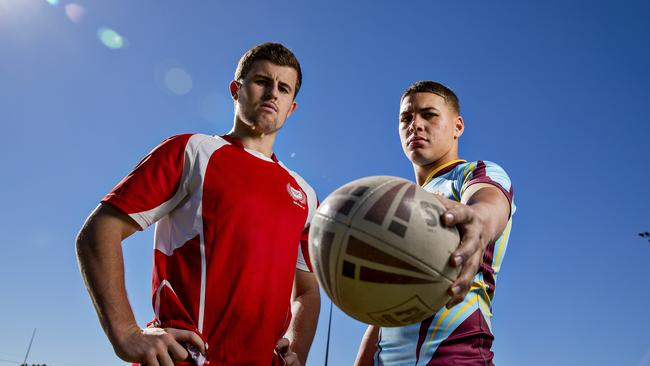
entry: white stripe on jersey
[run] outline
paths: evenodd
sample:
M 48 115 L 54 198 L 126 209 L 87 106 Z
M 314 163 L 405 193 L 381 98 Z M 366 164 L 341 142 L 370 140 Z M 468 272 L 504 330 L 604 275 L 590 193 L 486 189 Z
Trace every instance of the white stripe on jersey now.
M 201 279 L 200 294 L 199 309 L 198 328 L 199 332 L 203 332 L 205 308 L 206 274 L 207 270 L 205 250 L 205 242 L 203 234 L 202 196 L 204 179 L 202 178 L 199 183 L 198 206 L 197 213 L 194 217 L 195 220 L 193 224 L 197 229 L 200 234 L 201 271 Z M 210 158 L 215 151 L 224 146 L 230 144 L 222 138 L 203 135 L 199 135 L 201 138 L 201 142 L 207 139 L 215 142 L 208 144 L 198 144 L 196 153 L 192 156 L 196 158 L 199 154 L 206 159 L 199 159 L 199 172 L 198 177 L 205 177 L 205 175 Z M 192 142 L 191 138 L 188 144 Z M 194 135 L 193 138 L 198 135 Z
M 160 313 L 159 315 L 160 305 L 160 294 L 163 288 L 168 287 L 176 296 L 176 294 L 170 283 L 166 280 L 163 280 L 159 285 L 156 291 L 156 294 L 154 308 L 154 313 L 156 317 L 156 319 L 160 319 Z
M 310 272 L 305 260 L 304 255 L 303 257 L 302 251 L 299 243 L 298 248 L 298 254 L 296 266 L 297 269 L 307 272 Z

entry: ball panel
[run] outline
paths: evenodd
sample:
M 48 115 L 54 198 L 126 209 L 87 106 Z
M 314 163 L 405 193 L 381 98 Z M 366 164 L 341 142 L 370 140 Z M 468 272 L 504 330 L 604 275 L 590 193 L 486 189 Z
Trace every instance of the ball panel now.
M 430 316 L 432 312 L 431 308 L 426 305 L 419 296 L 415 295 L 404 302 L 393 307 L 379 311 L 367 313 L 368 317 L 372 319 L 371 323 L 387 327 L 393 327 L 402 326 L 419 322 Z
M 395 217 L 400 219 L 405 222 L 409 222 L 412 210 L 413 202 L 415 195 L 416 189 L 416 185 L 410 184 L 399 203 L 399 204 L 395 212 Z
M 362 206 L 366 198 L 374 194 L 374 191 L 386 184 L 391 184 L 391 177 L 376 176 L 378 177 L 368 177 L 359 179 L 351 182 L 343 186 L 331 193 L 319 207 L 318 212 L 327 217 L 334 218 L 338 221 L 349 225 L 350 221 L 349 218 L 353 215 L 355 210 Z
M 451 282 L 420 262 L 385 244 L 378 239 L 350 227 L 347 234 L 340 243 L 346 247 L 339 258 L 341 262 L 336 273 L 339 297 L 336 303 L 342 310 L 356 319 L 368 323 L 385 326 L 409 325 L 400 319 L 412 320 L 418 314 L 424 314 L 423 319 L 437 310 L 447 301 L 447 297 L 441 300 L 439 294 L 445 292 Z M 416 306 L 410 302 L 407 308 L 404 299 L 418 298 L 418 311 L 413 310 Z M 364 255 L 364 251 L 373 255 Z
M 370 245 L 366 242 L 358 238 L 359 234 L 356 235 L 353 233 L 349 235 L 348 244 L 346 248 L 346 253 L 352 256 L 372 262 L 400 268 L 417 272 L 421 272 L 421 270 L 404 260 L 402 260 Z
M 389 210 L 395 199 L 395 197 L 403 186 L 408 182 L 398 181 L 397 182 L 391 181 L 384 187 L 378 187 L 378 190 L 383 188 L 385 192 L 374 199 L 372 204 L 363 216 L 363 219 L 381 226 Z
M 362 203 L 360 208 L 356 209 L 350 220 L 350 226 L 355 228 L 367 234 L 378 238 L 390 246 L 419 261 L 424 265 L 452 280 L 457 277 L 459 269 L 449 265 L 449 258 L 452 252 L 457 248 L 460 239 L 457 229 L 442 227 L 439 220 L 440 213 L 444 212 L 444 208 L 432 194 L 405 180 L 398 178 L 393 178 L 390 183 L 373 191 L 373 195 L 369 197 Z M 366 219 L 370 211 L 386 196 L 390 196 L 393 200 L 390 205 L 383 205 L 384 217 L 380 224 Z
M 339 223 L 330 218 L 322 216 L 318 213 L 313 217 L 309 237 L 309 256 L 318 280 L 321 286 L 334 302 L 338 302 L 338 297 L 335 290 L 337 281 L 336 276 L 332 270 L 336 265 L 337 259 L 342 248 L 340 242 L 347 230 L 347 225 Z

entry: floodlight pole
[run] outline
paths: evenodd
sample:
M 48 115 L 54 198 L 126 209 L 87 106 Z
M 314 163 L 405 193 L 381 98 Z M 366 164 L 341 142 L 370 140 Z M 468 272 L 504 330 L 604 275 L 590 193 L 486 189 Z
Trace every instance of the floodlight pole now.
M 27 351 L 23 362 L 23 365 L 26 365 L 26 363 L 32 344 L 32 343 L 34 339 L 36 331 L 36 328 L 35 328 L 32 335 Z
M 325 366 L 328 366 L 329 351 L 330 337 L 331 327 L 332 313 L 332 309 L 333 305 L 331 301 L 330 300 L 329 318 L 328 325 L 327 338 L 326 345 L 325 362 Z

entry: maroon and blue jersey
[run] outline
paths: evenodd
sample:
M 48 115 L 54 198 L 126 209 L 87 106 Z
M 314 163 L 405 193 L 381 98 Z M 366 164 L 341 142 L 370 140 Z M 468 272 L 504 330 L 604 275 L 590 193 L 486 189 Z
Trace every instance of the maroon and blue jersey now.
M 443 165 L 431 173 L 423 185 L 424 189 L 459 202 L 466 189 L 474 184 L 481 183 L 491 184 L 500 189 L 510 202 L 511 210 L 508 222 L 503 232 L 498 239 L 488 245 L 479 271 L 475 276 L 469 292 L 463 301 L 450 309 L 443 307 L 433 316 L 421 322 L 407 326 L 392 328 L 381 328 L 379 338 L 378 349 L 374 357 L 374 365 L 398 366 L 408 365 L 437 366 L 492 365 L 493 354 L 490 347 L 494 338 L 491 329 L 492 308 L 491 303 L 495 292 L 496 280 L 507 246 L 515 208 L 511 181 L 503 169 L 495 163 L 484 161 L 467 162 L 463 160 L 456 160 Z

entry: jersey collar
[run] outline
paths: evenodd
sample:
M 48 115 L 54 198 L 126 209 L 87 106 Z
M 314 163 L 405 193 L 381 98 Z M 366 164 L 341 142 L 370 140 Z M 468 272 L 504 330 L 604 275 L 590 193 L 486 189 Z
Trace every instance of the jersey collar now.
M 431 180 L 450 171 L 455 167 L 460 164 L 466 162 L 466 160 L 460 159 L 456 159 L 458 160 L 453 160 L 443 164 L 440 166 L 434 169 L 428 176 L 425 181 L 422 185 L 422 187 L 426 186 Z
M 229 135 L 228 136 L 227 134 L 219 136 L 231 144 L 239 148 L 246 150 L 249 150 L 244 147 L 239 138 Z M 277 163 L 278 161 L 277 157 L 276 156 L 273 152 L 270 158 L 270 159 Z

